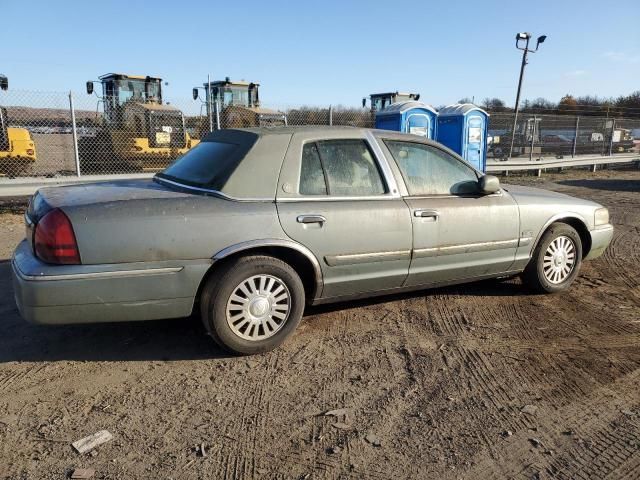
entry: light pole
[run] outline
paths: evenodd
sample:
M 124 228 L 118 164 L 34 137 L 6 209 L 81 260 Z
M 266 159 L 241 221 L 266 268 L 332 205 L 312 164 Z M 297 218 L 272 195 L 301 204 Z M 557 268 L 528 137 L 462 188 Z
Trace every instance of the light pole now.
M 515 107 L 514 117 L 509 155 L 509 159 L 511 160 L 514 143 L 516 131 L 518 113 L 519 111 L 519 103 L 524 72 L 527 61 L 528 53 L 535 53 L 538 49 L 540 44 L 546 40 L 546 34 L 538 37 L 535 49 L 529 49 L 529 43 L 531 38 L 531 34 L 526 32 L 516 34 L 516 48 L 523 51 L 522 61 L 520 71 Z M 521 42 L 525 42 L 523 47 Z

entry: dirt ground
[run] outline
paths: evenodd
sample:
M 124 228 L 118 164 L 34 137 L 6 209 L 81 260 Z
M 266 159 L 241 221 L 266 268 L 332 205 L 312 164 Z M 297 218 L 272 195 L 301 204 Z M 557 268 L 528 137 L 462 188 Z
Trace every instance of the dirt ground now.
M 61 479 L 80 467 L 96 469 L 95 479 L 238 479 L 436 478 L 440 479 L 547 478 L 569 479 L 640 478 L 640 170 L 575 171 L 541 177 L 508 177 L 509 182 L 532 184 L 598 201 L 609 207 L 616 230 L 614 241 L 602 258 L 585 264 L 576 284 L 564 295 L 531 295 L 515 280 L 486 282 L 309 310 L 298 332 L 279 350 L 251 358 L 230 358 L 215 348 L 196 318 L 135 324 L 41 327 L 22 322 L 12 300 L 9 254 L 23 234 L 21 216 L 7 212 L 0 219 L 0 346 L 0 479 Z M 77 455 L 69 443 L 105 428 L 115 437 L 89 454 Z M 342 416 L 323 415 L 332 409 L 347 409 Z

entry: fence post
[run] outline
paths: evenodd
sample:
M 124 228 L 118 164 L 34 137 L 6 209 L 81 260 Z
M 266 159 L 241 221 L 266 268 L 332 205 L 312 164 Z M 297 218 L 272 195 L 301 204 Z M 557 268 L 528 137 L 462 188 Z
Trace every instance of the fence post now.
M 615 118 L 612 119 L 612 124 L 610 138 L 609 147 L 609 151 L 608 155 L 611 156 L 612 156 L 613 141 L 615 129 Z
M 216 121 L 217 129 L 219 130 L 221 129 L 220 116 L 219 99 L 216 99 L 215 105 L 216 115 Z
M 533 153 L 535 138 L 535 133 L 537 129 L 537 117 L 538 116 L 534 115 L 534 119 L 533 126 L 531 133 L 530 155 L 530 161 L 532 161 L 533 157 Z
M 211 99 L 211 87 L 210 76 L 208 73 L 207 80 L 207 86 L 206 90 L 207 96 L 206 103 L 207 101 L 207 108 L 209 120 L 209 132 L 213 131 L 213 115 Z
M 576 153 L 577 141 L 578 136 L 579 132 L 579 123 L 580 117 L 578 116 L 577 115 L 576 120 L 575 129 L 573 142 L 572 151 L 572 158 L 574 158 Z
M 76 171 L 77 176 L 80 177 L 81 175 L 81 170 L 79 158 L 78 143 L 75 112 L 73 100 L 73 96 L 71 91 L 69 91 L 69 106 L 71 115 L 72 127 L 72 133 L 74 152 Z
M 332 126 L 333 124 L 333 108 L 331 104 L 329 107 L 329 126 Z

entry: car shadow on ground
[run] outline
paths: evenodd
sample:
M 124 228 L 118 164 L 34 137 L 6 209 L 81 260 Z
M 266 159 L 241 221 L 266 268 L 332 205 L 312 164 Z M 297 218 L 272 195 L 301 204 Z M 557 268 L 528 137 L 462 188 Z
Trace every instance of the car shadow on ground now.
M 355 300 L 344 301 L 340 302 L 307 307 L 305 311 L 305 315 L 314 315 L 343 310 L 358 308 L 392 302 L 424 297 L 435 294 L 444 295 L 479 296 L 485 297 L 500 296 L 514 296 L 531 295 L 535 294 L 521 284 L 519 280 L 513 279 L 508 280 L 492 279 L 480 281 L 452 286 L 419 290 L 410 292 L 393 294 Z
M 196 316 L 179 319 L 148 322 L 125 322 L 121 323 L 45 326 L 30 324 L 21 319 L 13 298 L 10 262 L 1 262 L 0 270 L 0 363 L 27 361 L 163 361 L 229 358 L 233 356 L 220 349 L 206 333 L 200 319 Z M 306 316 L 329 314 L 334 311 L 358 308 L 419 297 L 436 293 L 440 294 L 486 296 L 510 296 L 527 294 L 517 281 L 503 281 L 489 280 L 464 285 L 399 294 L 311 307 L 307 308 Z
M 614 191 L 635 192 L 640 192 L 640 180 L 603 179 L 580 179 L 576 180 L 564 180 L 555 182 L 562 185 L 580 187 L 602 190 Z

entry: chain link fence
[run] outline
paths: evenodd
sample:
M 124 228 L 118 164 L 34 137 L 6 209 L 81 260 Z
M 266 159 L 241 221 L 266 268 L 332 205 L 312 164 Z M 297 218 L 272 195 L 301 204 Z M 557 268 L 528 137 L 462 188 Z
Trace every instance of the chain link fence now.
M 94 95 L 53 92 L 0 91 L 0 177 L 46 177 L 151 172 L 163 169 L 184 152 L 196 145 L 209 131 L 221 128 L 288 125 L 344 125 L 360 127 L 374 127 L 374 115 L 366 108 L 325 107 L 249 108 L 232 106 L 207 109 L 207 104 L 198 99 L 179 99 L 161 103 L 135 101 L 134 97 L 124 102 L 108 98 L 100 99 Z M 638 144 L 634 137 L 640 139 L 640 119 L 519 114 L 515 132 L 512 136 L 513 114 L 492 113 L 489 124 L 488 157 L 507 161 L 512 150 L 511 158 L 536 160 L 547 157 L 563 158 L 581 155 L 614 155 L 619 153 L 638 152 Z
M 518 114 L 514 136 L 513 131 L 514 114 L 510 113 L 492 113 L 489 120 L 488 157 L 506 161 L 510 158 L 537 160 L 548 158 L 560 159 L 582 155 L 605 156 L 639 151 L 640 143 L 640 119 L 609 118 L 603 117 L 537 114 Z

